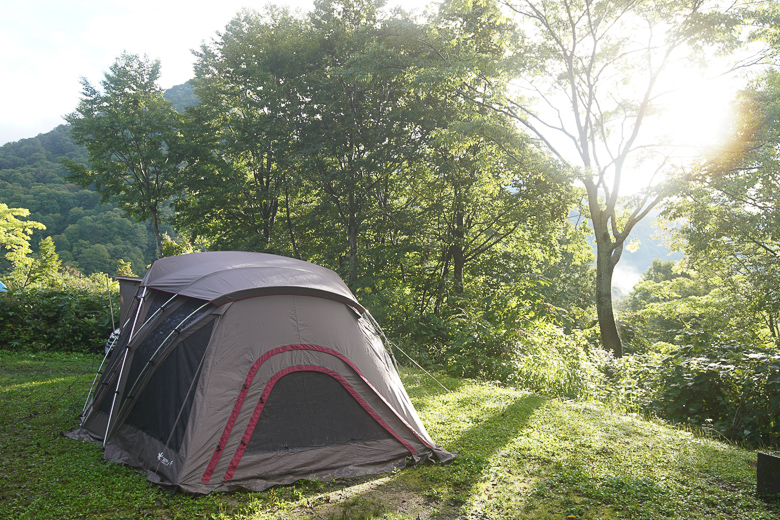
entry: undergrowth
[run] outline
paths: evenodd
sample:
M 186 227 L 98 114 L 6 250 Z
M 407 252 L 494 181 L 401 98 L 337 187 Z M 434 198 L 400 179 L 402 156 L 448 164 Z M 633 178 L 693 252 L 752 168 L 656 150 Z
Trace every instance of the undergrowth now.
M 404 369 L 402 376 L 413 401 L 432 437 L 446 448 L 460 453 L 451 465 L 424 465 L 370 478 L 303 482 L 258 493 L 240 492 L 202 496 L 173 493 L 148 483 L 144 476 L 123 465 L 103 461 L 100 447 L 62 437 L 60 433 L 76 427 L 76 419 L 99 359 L 88 355 L 0 353 L 0 519 L 98 518 L 207 519 L 221 520 L 303 518 L 336 519 L 616 519 L 697 518 L 720 519 L 767 519 L 780 517 L 780 500 L 755 496 L 755 453 L 687 431 L 635 416 L 617 414 L 599 405 L 550 399 L 499 385 L 440 377 L 450 393 L 420 372 Z

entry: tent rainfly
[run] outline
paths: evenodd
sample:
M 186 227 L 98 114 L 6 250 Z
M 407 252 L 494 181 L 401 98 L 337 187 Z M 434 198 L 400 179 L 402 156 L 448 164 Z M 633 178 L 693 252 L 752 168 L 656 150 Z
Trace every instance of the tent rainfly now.
M 434 444 L 413 407 L 372 320 L 335 272 L 303 261 L 261 253 L 235 252 L 207 252 L 157 259 L 139 285 L 116 346 L 98 377 L 81 415 L 80 428 L 68 434 L 72 438 L 102 442 L 106 460 L 122 462 L 145 471 L 148 480 L 198 494 L 242 488 L 258 491 L 304 478 L 334 478 L 375 474 L 427 460 L 449 461 L 455 456 Z

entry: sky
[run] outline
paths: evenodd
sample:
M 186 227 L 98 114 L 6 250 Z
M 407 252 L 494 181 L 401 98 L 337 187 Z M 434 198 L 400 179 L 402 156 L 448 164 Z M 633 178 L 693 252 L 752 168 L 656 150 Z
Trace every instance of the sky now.
M 206 2 L 202 0 L 74 0 L 0 0 L 0 127 L 0 145 L 47 132 L 64 122 L 63 116 L 75 110 L 81 94 L 80 78 L 84 77 L 94 85 L 98 85 L 109 67 L 122 52 L 143 55 L 160 60 L 162 67 L 161 86 L 166 89 L 185 82 L 192 77 L 193 51 L 220 32 L 242 7 L 261 10 L 266 0 L 220 0 Z M 684 120 L 698 122 L 699 133 L 679 125 L 690 135 L 701 135 L 701 128 L 713 128 L 719 125 L 701 124 L 705 116 L 712 117 L 711 102 L 700 94 L 712 89 L 696 89 L 697 95 L 683 100 L 682 106 L 689 107 Z M 310 10 L 314 0 L 276 0 L 277 3 L 304 10 Z M 390 4 L 400 4 L 409 9 L 421 10 L 428 0 L 392 0 Z M 691 118 L 690 108 L 702 108 Z
M 81 94 L 80 78 L 84 77 L 94 85 L 98 85 L 109 67 L 123 51 L 161 60 L 161 86 L 166 89 L 185 82 L 192 77 L 193 50 L 222 30 L 242 7 L 261 10 L 266 1 L 241 0 L 191 1 L 172 0 L 0 0 L 0 135 L 0 145 L 45 133 L 64 123 L 63 116 L 75 110 Z M 314 0 L 277 0 L 277 4 L 309 10 Z

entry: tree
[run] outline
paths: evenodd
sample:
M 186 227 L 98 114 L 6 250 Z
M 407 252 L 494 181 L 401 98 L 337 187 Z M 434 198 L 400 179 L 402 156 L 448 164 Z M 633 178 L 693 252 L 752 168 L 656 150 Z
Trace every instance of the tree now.
M 178 225 L 210 240 L 213 247 L 239 246 L 255 250 L 280 252 L 313 259 L 344 271 L 348 282 L 354 289 L 375 249 L 370 240 L 384 241 L 384 231 L 370 237 L 369 225 L 388 224 L 410 163 L 421 155 L 419 144 L 423 138 L 420 96 L 414 94 L 410 72 L 421 51 L 419 26 L 401 17 L 382 18 L 377 3 L 369 0 L 357 2 L 321 1 L 307 19 L 294 16 L 283 10 L 269 9 L 262 15 L 242 11 L 215 42 L 202 48 L 196 68 L 195 90 L 202 103 L 188 114 L 194 122 L 196 149 L 185 171 L 186 189 L 176 204 Z
M 633 227 L 663 199 L 664 194 L 648 189 L 622 206 L 621 193 L 630 176 L 638 176 L 637 159 L 647 155 L 649 142 L 641 139 L 646 123 L 657 106 L 662 87 L 661 80 L 675 60 L 685 59 L 693 53 L 712 46 L 727 50 L 737 44 L 736 28 L 740 20 L 738 12 L 705 0 L 656 2 L 647 0 L 502 0 L 502 4 L 516 16 L 522 41 L 513 57 L 517 67 L 516 77 L 524 79 L 520 87 L 508 91 L 499 84 L 467 84 L 462 87 L 463 96 L 482 106 L 488 106 L 519 122 L 570 168 L 577 180 L 584 185 L 597 248 L 595 297 L 602 343 L 618 357 L 622 356 L 622 343 L 616 327 L 612 305 L 612 276 Z M 666 164 L 662 153 L 655 167 L 660 171 Z M 528 91 L 539 100 L 519 96 Z
M 592 230 L 579 218 L 567 222 L 557 238 L 556 255 L 550 255 L 542 265 L 542 274 L 546 285 L 543 289 L 545 301 L 552 305 L 569 332 L 573 328 L 583 329 L 593 326 L 593 315 L 595 276 L 594 262 L 595 258 L 588 240 Z
M 750 310 L 764 319 L 767 329 L 776 342 L 780 343 L 780 243 L 780 154 L 777 148 L 780 137 L 780 73 L 771 69 L 756 80 L 738 96 L 737 115 L 730 144 L 686 172 L 689 182 L 667 212 L 668 218 L 679 219 L 684 223 L 676 230 L 682 239 L 690 262 L 700 269 L 717 272 L 736 299 L 749 302 Z
M 61 265 L 52 237 L 46 237 L 39 242 L 38 253 L 33 256 L 14 255 L 13 260 L 13 268 L 10 275 L 10 279 L 15 289 L 19 289 L 23 290 L 30 286 L 44 282 L 51 282 L 57 279 Z
M 423 262 L 427 265 L 429 290 L 434 309 L 438 310 L 450 289 L 456 295 L 463 293 L 467 275 L 487 274 L 486 265 L 498 259 L 502 252 L 512 255 L 528 254 L 530 249 L 552 253 L 552 245 L 573 200 L 573 192 L 566 184 L 563 176 L 556 177 L 556 165 L 541 154 L 521 135 L 501 117 L 469 116 L 461 109 L 440 112 L 449 122 L 437 129 L 435 138 L 430 141 L 426 175 L 422 176 L 413 187 L 420 195 L 418 201 L 423 207 L 419 219 L 428 252 Z M 426 310 L 424 300 L 419 310 Z
M 35 229 L 45 229 L 44 225 L 36 221 L 22 220 L 18 217 L 26 217 L 30 214 L 29 210 L 22 208 L 9 208 L 5 203 L 0 203 L 0 249 L 6 251 L 5 257 L 15 266 L 20 264 L 24 264 L 29 261 L 29 256 L 32 252 L 29 242 L 32 234 Z
M 547 234 L 560 226 L 573 199 L 565 177 L 556 163 L 540 151 L 505 115 L 474 106 L 455 94 L 459 85 L 472 82 L 504 82 L 501 59 L 511 46 L 512 32 L 496 5 L 490 2 L 463 3 L 451 0 L 441 5 L 435 20 L 426 33 L 427 46 L 436 50 L 427 56 L 416 88 L 425 93 L 423 98 L 427 108 L 424 118 L 429 135 L 422 145 L 426 165 L 422 170 L 421 183 L 413 188 L 420 193 L 427 230 L 425 234 L 427 246 L 435 251 L 431 278 L 439 288 L 449 284 L 456 294 L 463 293 L 466 266 L 495 249 L 511 249 L 519 246 L 515 239 L 521 236 L 547 244 L 553 242 Z M 436 309 L 445 293 L 436 288 Z
M 269 7 L 264 14 L 244 10 L 237 15 L 215 41 L 201 47 L 195 69 L 194 90 L 201 102 L 187 112 L 188 164 L 183 171 L 181 196 L 176 202 L 178 228 L 189 230 L 193 237 L 206 237 L 214 248 L 232 248 L 259 251 L 288 252 L 299 257 L 290 218 L 290 193 L 296 171 L 296 158 L 300 145 L 298 127 L 301 123 L 300 108 L 306 101 L 306 75 L 311 66 L 311 40 L 305 23 L 285 10 Z M 279 237 L 280 210 L 286 219 L 285 233 Z
M 82 97 L 76 111 L 64 117 L 72 127 L 73 138 L 79 144 L 84 145 L 89 153 L 89 166 L 67 159 L 62 160 L 70 172 L 70 179 L 84 187 L 94 185 L 105 201 L 113 198 L 123 210 L 136 219 L 151 221 L 155 236 L 157 257 L 162 256 L 162 238 L 160 229 L 163 205 L 173 194 L 173 181 L 180 164 L 176 152 L 179 148 L 179 115 L 165 99 L 157 82 L 160 75 L 160 62 L 130 54 L 122 54 L 111 67 L 101 83 L 103 93 L 82 78 Z
M 367 243 L 369 226 L 387 223 L 404 200 L 405 176 L 414 174 L 414 163 L 420 159 L 422 144 L 428 135 L 421 121 L 426 115 L 422 96 L 415 90 L 414 73 L 425 50 L 420 42 L 421 28 L 401 15 L 384 19 L 379 9 L 383 3 L 376 0 L 345 1 L 319 0 L 311 17 L 317 47 L 321 49 L 319 65 L 311 78 L 312 102 L 307 105 L 301 138 L 304 148 L 302 168 L 306 173 L 306 183 L 322 194 L 317 203 L 317 214 L 329 216 L 338 226 L 348 284 L 352 287 L 357 286 L 368 256 L 377 244 Z

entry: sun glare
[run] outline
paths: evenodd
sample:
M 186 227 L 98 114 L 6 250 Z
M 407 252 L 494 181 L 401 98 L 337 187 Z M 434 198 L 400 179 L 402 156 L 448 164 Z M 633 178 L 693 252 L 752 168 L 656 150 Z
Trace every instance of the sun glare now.
M 736 79 L 727 77 L 707 78 L 701 70 L 680 68 L 668 74 L 674 79 L 676 86 L 658 99 L 661 109 L 657 123 L 660 136 L 672 146 L 674 151 L 673 156 L 680 159 L 689 159 L 699 157 L 721 146 L 727 138 L 728 128 L 733 116 L 732 103 L 739 87 Z

